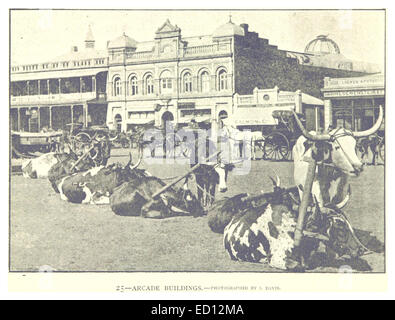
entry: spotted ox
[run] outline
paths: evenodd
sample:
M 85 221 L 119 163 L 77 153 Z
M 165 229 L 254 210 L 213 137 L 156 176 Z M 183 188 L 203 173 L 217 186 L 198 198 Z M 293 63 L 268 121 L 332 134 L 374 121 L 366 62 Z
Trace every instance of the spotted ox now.
M 57 180 L 57 188 L 60 193 L 61 199 L 74 203 L 105 204 L 110 204 L 109 199 L 115 188 L 119 186 L 123 183 L 133 179 L 139 179 L 145 175 L 144 170 L 137 169 L 138 163 L 132 166 L 130 158 L 129 163 L 124 167 L 118 164 L 113 164 L 107 167 L 103 166 L 95 167 L 83 172 L 76 173 L 62 177 Z
M 317 166 L 312 189 L 312 195 L 317 198 L 319 206 L 323 209 L 329 206 L 336 206 L 340 208 L 346 204 L 349 198 L 350 192 L 350 188 L 348 180 L 350 176 L 359 176 L 363 169 L 363 165 L 356 153 L 356 138 L 370 135 L 379 129 L 383 118 L 383 110 L 380 106 L 380 114 L 374 126 L 368 130 L 360 132 L 355 132 L 342 128 L 337 128 L 333 129 L 328 132 L 320 134 L 313 132 L 307 132 L 295 113 L 295 120 L 302 132 L 302 136 L 299 137 L 293 148 L 294 170 L 294 182 L 299 188 L 301 199 L 308 169 L 308 163 L 309 159 L 313 159 L 317 161 Z
M 48 173 L 48 179 L 52 187 L 56 193 L 59 193 L 58 187 L 58 183 L 60 179 L 65 177 L 73 173 L 80 172 L 88 170 L 93 167 L 94 167 L 94 163 L 90 157 L 86 157 L 77 163 L 78 157 L 74 152 L 70 151 L 70 153 L 63 153 L 58 155 L 61 160 L 52 166 Z
M 65 154 L 59 154 L 54 152 L 50 152 L 33 159 L 27 159 L 22 162 L 22 169 L 23 177 L 28 178 L 36 179 L 47 178 L 50 170 L 53 166 L 60 162 L 64 160 L 68 156 Z
M 305 267 L 311 267 L 313 253 L 317 251 L 320 239 L 304 237 L 297 253 L 294 244 L 294 235 L 298 212 L 291 194 L 295 192 L 295 188 L 289 189 L 278 189 L 273 192 L 265 194 L 260 200 L 260 205 L 256 207 L 250 207 L 235 215 L 224 231 L 224 246 L 232 260 L 244 261 L 258 263 L 264 263 L 274 268 L 291 271 L 303 271 Z M 329 240 L 325 242 L 325 245 L 340 256 L 347 255 L 356 258 L 364 253 L 365 249 L 356 238 L 351 226 L 341 212 L 334 209 L 328 214 L 321 214 L 318 204 L 308 214 L 306 230 L 310 230 L 327 236 Z M 298 257 L 300 253 L 306 265 L 302 264 Z
M 122 185 L 114 191 L 110 198 L 110 202 L 111 208 L 115 214 L 123 216 L 142 216 L 148 218 L 164 218 L 182 215 L 187 215 L 200 216 L 205 213 L 200 203 L 188 188 L 187 182 L 188 177 L 184 183 L 183 187 L 179 189 L 173 188 L 169 188 L 155 199 L 152 199 L 153 194 L 165 186 L 165 183 L 159 178 L 151 176 L 145 176 L 138 180 L 132 180 Z

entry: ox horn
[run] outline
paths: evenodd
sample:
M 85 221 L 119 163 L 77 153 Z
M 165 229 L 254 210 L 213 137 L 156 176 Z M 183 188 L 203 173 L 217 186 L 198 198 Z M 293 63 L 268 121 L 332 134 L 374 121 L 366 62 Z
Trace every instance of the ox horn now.
M 113 138 L 109 138 L 108 141 L 112 142 L 116 140 L 118 138 L 118 134 Z
M 273 177 L 269 177 L 272 181 L 274 186 L 279 187 L 281 186 L 281 180 L 279 176 L 276 171 L 272 168 L 269 169 L 272 170 L 274 173 L 276 177 L 276 180 L 273 179 Z
M 303 135 L 303 136 L 309 140 L 314 141 L 327 141 L 331 138 L 329 134 L 318 134 L 314 135 L 309 133 L 303 125 L 300 120 L 296 113 L 292 110 L 295 120 Z
M 130 161 L 129 166 L 130 170 L 134 170 L 136 168 L 140 165 L 142 159 L 142 155 L 140 155 L 138 160 L 136 164 L 132 165 L 131 164 L 131 153 L 130 156 Z
M 343 200 L 335 205 L 337 207 L 335 208 L 341 209 L 347 204 L 350 198 L 351 194 L 351 188 L 350 184 L 348 190 L 347 194 Z
M 383 114 L 383 108 L 380 104 L 379 111 L 379 116 L 374 126 L 369 129 L 364 131 L 354 132 L 353 133 L 354 137 L 358 138 L 359 137 L 363 137 L 371 135 L 375 133 L 380 127 L 383 120 L 384 115 Z

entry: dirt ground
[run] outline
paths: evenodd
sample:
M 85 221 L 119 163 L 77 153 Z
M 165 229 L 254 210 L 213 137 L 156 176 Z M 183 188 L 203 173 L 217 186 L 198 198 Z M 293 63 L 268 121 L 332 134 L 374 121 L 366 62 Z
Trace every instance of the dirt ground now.
M 207 217 L 178 217 L 161 220 L 152 220 L 139 217 L 123 217 L 113 214 L 109 206 L 78 205 L 63 201 L 51 188 L 48 180 L 34 180 L 26 179 L 21 176 L 12 176 L 10 188 L 11 194 L 10 219 L 10 271 L 37 271 L 44 266 L 49 266 L 58 271 L 201 271 L 274 272 L 278 271 L 261 264 L 231 261 L 224 249 L 221 235 L 211 232 L 207 224 Z M 383 244 L 385 237 L 384 218 L 384 166 L 367 166 L 360 177 L 352 179 L 352 197 L 344 211 L 355 229 L 360 240 L 370 248 L 378 252 L 363 257 L 355 262 L 343 259 L 316 269 L 311 272 L 337 272 L 340 266 L 349 265 L 356 271 L 384 272 L 384 261 Z M 228 181 L 229 191 L 225 194 L 219 194 L 218 198 L 244 192 L 255 193 L 272 190 L 272 184 L 268 176 L 273 176 L 271 168 L 277 171 L 281 178 L 283 186 L 292 186 L 293 162 L 271 162 L 260 160 L 253 162 L 249 175 L 230 175 Z M 152 174 L 162 178 L 181 174 L 188 169 L 187 165 L 154 164 L 148 165 L 144 162 L 141 167 L 146 167 Z M 128 161 L 127 150 L 114 150 L 111 161 L 124 163 Z

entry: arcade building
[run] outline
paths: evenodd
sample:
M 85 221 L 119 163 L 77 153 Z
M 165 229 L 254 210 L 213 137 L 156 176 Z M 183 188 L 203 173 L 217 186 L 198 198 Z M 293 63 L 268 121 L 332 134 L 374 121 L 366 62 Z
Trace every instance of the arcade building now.
M 95 41 L 91 29 L 87 33 L 84 50 L 73 47 L 69 54 L 54 59 L 50 62 L 11 67 L 10 101 L 11 107 L 11 129 L 17 131 L 39 131 L 44 128 L 63 129 L 67 123 L 81 122 L 85 125 L 106 124 L 112 129 L 127 131 L 135 127 L 154 120 L 156 125 L 161 125 L 166 121 L 172 121 L 181 126 L 185 125 L 193 118 L 197 121 L 211 121 L 234 114 L 240 104 L 238 99 L 244 95 L 250 95 L 256 90 L 271 90 L 275 87 L 280 100 L 288 94 L 293 102 L 303 96 L 310 101 L 301 111 L 310 113 L 312 127 L 317 126 L 324 119 L 322 105 L 324 78 L 344 78 L 364 76 L 378 71 L 374 65 L 362 64 L 346 59 L 335 42 L 325 36 L 320 36 L 308 43 L 305 52 L 282 51 L 248 28 L 247 24 L 237 25 L 230 20 L 209 34 L 195 37 L 184 37 L 179 27 L 168 20 L 159 27 L 151 41 L 138 42 L 125 33 L 107 43 L 107 52 L 100 52 L 95 49 Z M 267 104 L 262 102 L 259 107 L 264 108 Z

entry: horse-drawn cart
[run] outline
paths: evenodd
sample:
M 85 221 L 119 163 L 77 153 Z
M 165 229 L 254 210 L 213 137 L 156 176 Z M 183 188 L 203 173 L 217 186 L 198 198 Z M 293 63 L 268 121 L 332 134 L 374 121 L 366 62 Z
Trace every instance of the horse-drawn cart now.
M 12 158 L 26 158 L 37 157 L 31 153 L 37 152 L 46 153 L 46 152 L 55 151 L 57 145 L 60 141 L 62 134 L 63 133 L 58 131 L 54 132 L 21 132 L 11 131 Z
M 272 113 L 273 118 L 277 120 L 278 124 L 274 128 L 274 129 L 270 134 L 265 136 L 264 142 L 262 148 L 264 155 L 264 160 L 273 160 L 275 161 L 288 160 L 292 158 L 292 149 L 296 141 L 301 133 L 299 127 L 295 123 L 293 111 L 287 110 L 277 110 Z M 304 120 L 304 114 L 298 114 L 299 119 Z

